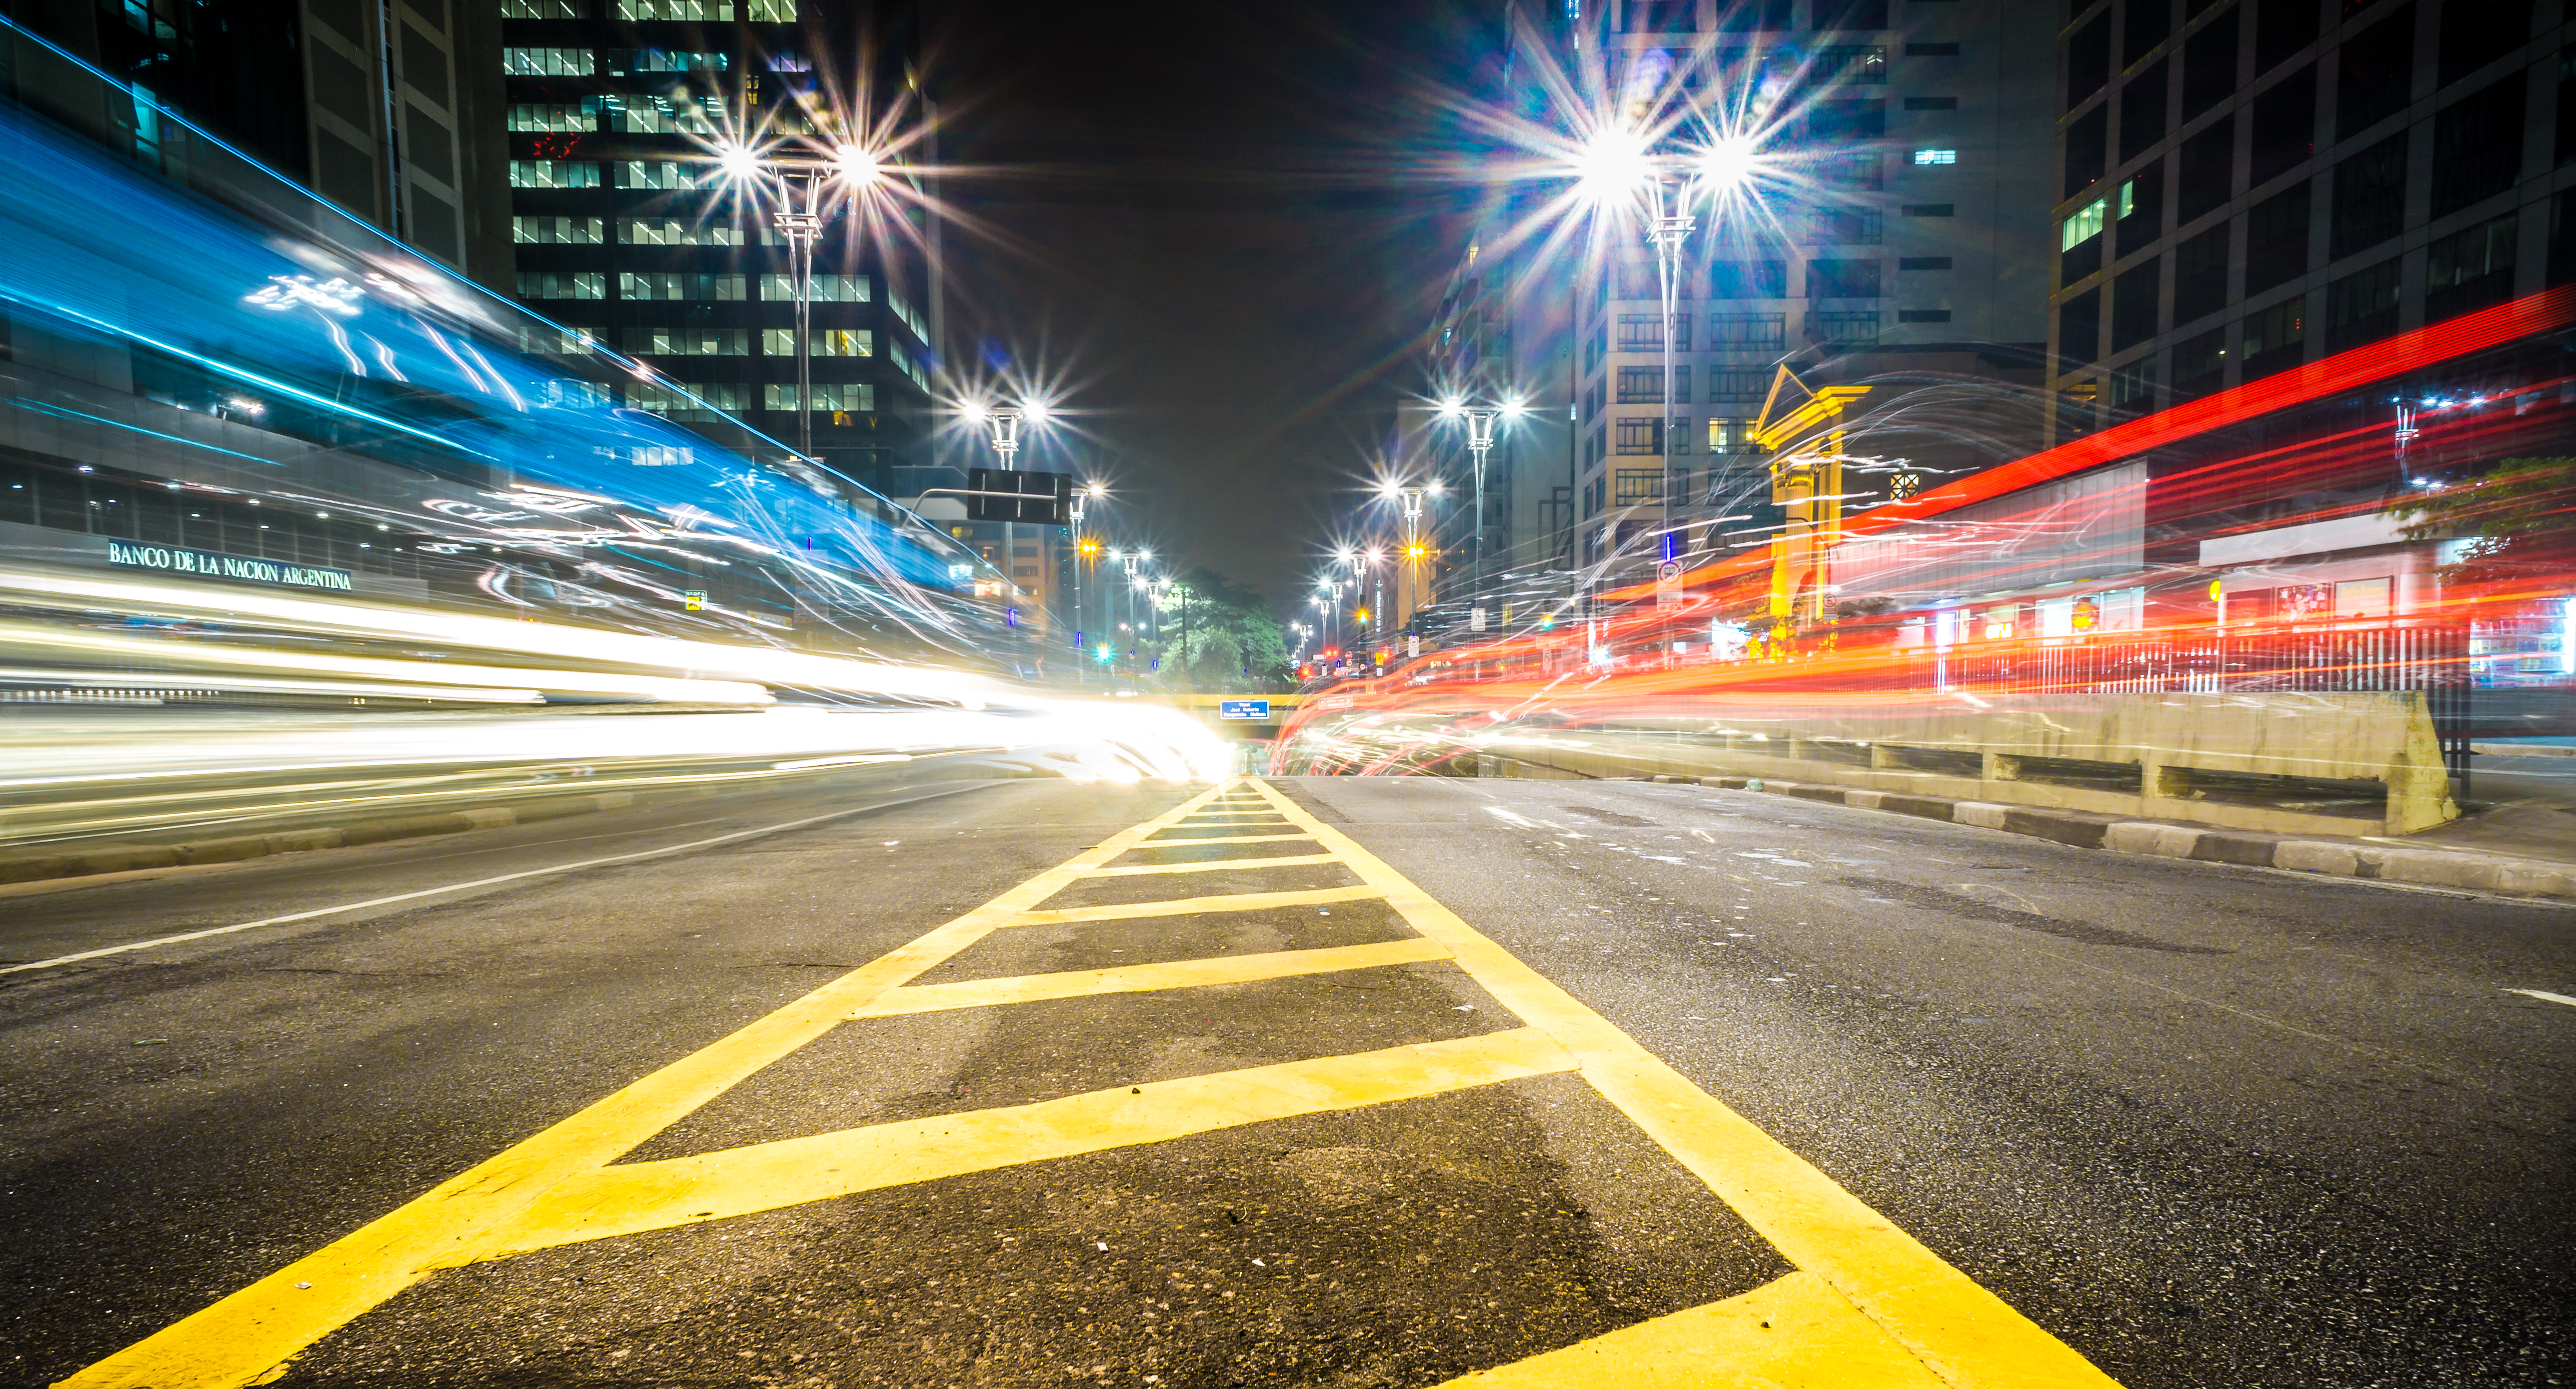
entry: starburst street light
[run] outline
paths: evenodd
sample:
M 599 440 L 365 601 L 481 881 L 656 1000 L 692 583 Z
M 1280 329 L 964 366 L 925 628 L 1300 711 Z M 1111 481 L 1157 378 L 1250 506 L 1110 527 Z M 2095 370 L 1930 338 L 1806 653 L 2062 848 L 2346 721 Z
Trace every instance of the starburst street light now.
M 808 150 L 763 149 L 735 141 L 719 147 L 712 158 L 726 180 L 758 194 L 768 192 L 778 200 L 771 224 L 789 243 L 796 327 L 797 401 L 800 458 L 812 459 L 811 290 L 813 252 L 822 230 L 827 193 L 834 197 L 856 197 L 889 177 L 890 168 L 878 151 L 854 142 L 844 142 L 821 154 Z
M 1472 595 L 1480 589 L 1483 553 L 1484 504 L 1487 457 L 1495 441 L 1495 429 L 1498 421 L 1519 418 L 1527 413 L 1526 401 L 1515 395 L 1494 406 L 1472 406 L 1457 396 L 1443 398 L 1436 407 L 1441 418 L 1465 421 L 1469 429 L 1468 445 L 1473 459 L 1472 520 L 1473 546 L 1468 589 Z

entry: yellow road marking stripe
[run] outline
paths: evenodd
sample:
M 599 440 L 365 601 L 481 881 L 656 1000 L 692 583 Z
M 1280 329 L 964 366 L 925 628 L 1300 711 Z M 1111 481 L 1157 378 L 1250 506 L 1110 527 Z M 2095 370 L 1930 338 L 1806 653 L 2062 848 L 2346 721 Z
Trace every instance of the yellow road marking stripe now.
M 1133 903 L 1019 912 L 1005 924 L 1016 927 L 1192 914 L 1232 913 L 1295 906 L 1324 905 L 1382 897 L 1385 891 L 1377 886 L 1361 885 L 1338 888 L 1206 896 Z
M 1258 843 L 1311 840 L 1313 836 L 1303 833 L 1274 834 L 1159 840 L 1149 840 L 1135 846 L 1131 852 L 1158 848 L 1225 844 Z
M 1258 779 L 1249 782 L 1366 880 L 1418 932 L 1449 947 L 1460 966 L 1522 1020 L 1550 1034 L 1581 1060 L 1585 1080 L 1705 1183 L 1796 1266 L 1821 1277 L 1951 1385 L 2114 1387 L 2115 1381 L 1727 1106 L 1701 1090 L 1623 1032 L 1465 922 L 1372 854 Z
M 1711 1386 L 1795 1386 L 1799 1389 L 1940 1389 L 1941 1381 L 1819 1277 L 1795 1272 L 1747 1294 L 1654 1319 L 1505 1366 L 1449 1380 L 1436 1389 L 1707 1389 Z
M 824 1034 L 882 991 L 906 983 L 1148 837 L 1177 823 L 1218 793 L 1213 787 L 1163 815 L 1141 823 L 1010 889 L 982 906 L 584 1109 L 354 1232 L 60 1382 L 61 1389 L 237 1389 L 254 1383 L 322 1337 L 398 1293 L 527 1207 L 564 1174 L 607 1164 L 756 1072 Z
M 952 1009 L 1108 994 L 1210 986 L 1448 959 L 1448 950 L 1436 943 L 1419 937 L 1393 941 L 1305 950 L 1201 958 L 1153 964 L 1127 965 L 1109 969 L 911 986 L 889 990 L 850 1015 L 853 1020 Z
M 1090 870 L 1085 876 L 1092 878 L 1125 877 L 1215 871 L 1240 867 L 1270 867 L 1340 863 L 1338 856 L 1330 853 L 1260 857 L 1241 857 L 1218 860 L 1108 867 Z
M 1097 1091 L 1039 1103 L 918 1119 L 656 1162 L 610 1166 L 574 1177 L 553 1188 L 483 1247 L 460 1252 L 459 1263 L 762 1211 L 865 1191 L 1169 1139 L 1280 1118 L 1376 1105 L 1572 1069 L 1575 1062 L 1543 1034 L 1525 1029 Z

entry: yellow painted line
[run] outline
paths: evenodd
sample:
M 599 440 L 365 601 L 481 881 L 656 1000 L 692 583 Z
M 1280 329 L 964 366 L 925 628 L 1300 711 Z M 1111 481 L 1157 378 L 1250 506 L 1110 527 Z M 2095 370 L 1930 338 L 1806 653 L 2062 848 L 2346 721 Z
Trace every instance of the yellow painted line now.
M 1272 867 L 1340 863 L 1339 856 L 1328 853 L 1259 857 L 1244 857 L 1165 864 L 1150 864 L 1092 869 L 1086 876 L 1093 878 L 1125 877 L 1204 872 L 1246 867 Z
M 1482 934 L 1362 847 L 1257 779 L 1249 782 L 1369 883 L 1418 932 L 1449 947 L 1461 967 L 1522 1020 L 1552 1036 L 1580 1061 L 1584 1079 L 1706 1184 L 1799 1269 L 1819 1276 L 1949 1385 L 2025 1389 L 2051 1385 L 2104 1389 L 2115 1381 L 1727 1106 L 1710 1096 L 1606 1020 Z
M 860 1192 L 1192 1135 L 1275 1119 L 1376 1105 L 1572 1069 L 1574 1061 L 1542 1033 L 1523 1029 L 1099 1091 L 1039 1103 L 910 1120 L 681 1158 L 599 1168 L 556 1185 L 478 1248 L 460 1252 L 460 1263 L 774 1209 Z
M 1303 833 L 1276 834 L 1160 840 L 1148 840 L 1133 847 L 1135 851 L 1173 847 L 1311 840 L 1313 836 Z
M 488 1244 L 489 1231 L 514 1219 L 558 1181 L 614 1160 L 758 1071 L 836 1027 L 855 1009 L 935 966 L 1150 836 L 1172 826 L 1219 793 L 1213 787 L 1163 815 L 1142 822 L 738 1031 L 641 1079 L 354 1232 L 60 1382 L 64 1389 L 236 1389 L 263 1381 L 311 1344 L 468 1251 Z
M 1013 927 L 1143 918 L 1176 915 L 1230 913 L 1298 906 L 1323 905 L 1377 898 L 1384 895 L 1383 889 L 1368 884 L 1338 888 L 1260 893 L 1227 894 L 1136 903 L 1019 912 L 1006 924 Z
M 1419 937 L 1402 940 L 1306 950 L 1213 957 L 1085 971 L 912 986 L 889 990 L 850 1015 L 853 1020 L 934 1011 L 1108 994 L 1210 986 L 1448 959 L 1448 951 L 1437 943 Z
M 1710 1389 L 1714 1386 L 1759 1386 L 1763 1389 L 1940 1389 L 1943 1382 L 1821 1279 L 1809 1273 L 1794 1273 L 1750 1293 L 1665 1316 L 1502 1367 L 1452 1379 L 1436 1389 Z

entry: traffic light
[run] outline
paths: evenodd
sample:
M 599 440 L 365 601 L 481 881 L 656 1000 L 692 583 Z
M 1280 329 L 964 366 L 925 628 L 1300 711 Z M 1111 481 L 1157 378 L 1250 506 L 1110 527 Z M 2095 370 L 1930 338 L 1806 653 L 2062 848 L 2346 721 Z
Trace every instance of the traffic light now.
M 1409 559 L 1421 560 L 1427 553 L 1427 546 L 1417 542 L 1407 546 L 1406 553 Z
M 1358 623 L 1364 626 L 1369 622 L 1370 616 L 1368 609 L 1362 608 L 1355 611 L 1355 616 Z

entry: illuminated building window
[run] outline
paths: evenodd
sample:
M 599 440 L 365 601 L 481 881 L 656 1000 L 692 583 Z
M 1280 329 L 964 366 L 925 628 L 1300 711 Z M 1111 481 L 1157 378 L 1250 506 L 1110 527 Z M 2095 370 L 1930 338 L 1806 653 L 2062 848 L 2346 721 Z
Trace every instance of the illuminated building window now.
M 566 189 L 587 189 L 600 187 L 600 165 L 592 161 L 538 160 L 514 160 L 509 161 L 509 184 L 515 188 Z
M 1913 163 L 1918 166 L 1953 165 L 1957 162 L 1957 151 L 1950 149 L 1919 149 L 1913 152 Z
M 874 410 L 873 385 L 869 383 L 814 383 L 811 409 L 820 412 L 866 412 Z M 798 410 L 797 387 L 791 384 L 767 384 L 763 390 L 764 409 L 778 411 Z
M 578 0 L 501 0 L 500 13 L 504 19 L 582 19 L 586 17 Z
M 621 346 L 627 353 L 637 355 L 701 356 L 747 356 L 748 329 L 726 329 L 629 327 L 622 331 Z
M 744 18 L 747 22 L 762 23 L 789 23 L 798 20 L 797 0 L 746 0 Z
M 622 20 L 658 20 L 704 22 L 723 22 L 732 19 L 730 0 L 618 0 L 617 17 Z
M 620 243 L 649 245 L 732 246 L 742 244 L 742 232 L 736 225 L 723 221 L 699 222 L 676 219 L 643 219 L 621 218 L 618 222 L 618 239 Z
M 621 298 L 632 300 L 667 300 L 697 302 L 719 302 L 738 301 L 745 298 L 745 278 L 742 274 L 656 273 L 622 272 L 620 278 Z
M 524 299 L 546 300 L 550 299 L 597 300 L 606 298 L 605 272 L 520 272 L 517 277 L 517 297 Z
M 645 73 L 707 71 L 723 71 L 730 67 L 730 55 L 725 53 L 679 50 L 646 49 L 634 51 L 629 61 L 634 72 Z
M 869 277 L 864 275 L 835 275 L 815 274 L 810 277 L 809 292 L 811 302 L 820 303 L 842 302 L 868 303 L 872 297 Z M 795 296 L 792 277 L 784 274 L 764 274 L 760 280 L 760 298 L 764 301 L 793 303 Z
M 817 357 L 874 357 L 873 329 L 833 329 L 815 328 L 810 331 L 810 355 Z M 762 350 L 765 355 L 793 357 L 796 351 L 794 329 L 763 329 L 762 334 Z
M 619 172 L 618 186 L 629 189 L 682 190 L 694 187 L 709 171 L 703 168 L 671 160 L 652 161 L 619 161 L 616 166 Z
M 598 244 L 602 241 L 603 219 L 560 216 L 512 216 L 513 243 L 528 244 Z
M 2097 199 L 2061 223 L 2061 250 L 2069 250 L 2099 234 L 2107 224 L 2109 204 L 2107 199 Z
M 597 108 L 593 100 L 571 103 L 519 103 L 510 105 L 506 127 L 513 132 L 587 132 L 596 129 Z
M 595 54 L 588 48 L 512 48 L 504 48 L 504 72 L 506 76 L 540 77 L 593 75 Z
M 1659 441 L 1661 421 L 1650 417 L 1624 417 L 1616 421 L 1614 439 L 1614 451 L 1621 455 L 1655 455 L 1660 453 Z

